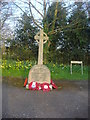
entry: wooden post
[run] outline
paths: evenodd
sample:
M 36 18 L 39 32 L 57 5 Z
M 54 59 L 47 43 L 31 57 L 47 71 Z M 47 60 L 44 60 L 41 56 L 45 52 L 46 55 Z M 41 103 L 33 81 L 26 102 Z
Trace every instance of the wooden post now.
M 83 76 L 83 63 L 81 63 L 81 72 Z
M 70 65 L 71 75 L 72 73 L 72 62 Z

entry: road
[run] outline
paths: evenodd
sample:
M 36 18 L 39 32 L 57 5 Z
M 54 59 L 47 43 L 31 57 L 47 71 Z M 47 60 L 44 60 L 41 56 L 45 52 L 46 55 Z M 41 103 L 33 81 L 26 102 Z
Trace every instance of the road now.
M 23 87 L 20 87 L 9 85 L 5 83 L 3 83 L 2 96 L 2 114 L 3 118 L 88 118 L 88 82 L 86 81 L 76 81 L 78 82 L 70 81 L 58 81 L 63 85 L 63 89 L 53 90 L 49 92 L 37 91 L 33 91 L 27 90 Z

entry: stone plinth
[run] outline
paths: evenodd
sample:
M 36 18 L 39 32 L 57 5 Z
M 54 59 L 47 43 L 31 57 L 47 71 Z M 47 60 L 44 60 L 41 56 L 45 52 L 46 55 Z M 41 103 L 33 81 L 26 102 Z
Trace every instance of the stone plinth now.
M 51 78 L 50 77 L 50 71 L 47 66 L 43 65 L 34 65 L 30 70 L 28 78 L 28 83 L 32 82 L 33 81 L 40 83 L 41 83 L 45 82 L 50 83 Z

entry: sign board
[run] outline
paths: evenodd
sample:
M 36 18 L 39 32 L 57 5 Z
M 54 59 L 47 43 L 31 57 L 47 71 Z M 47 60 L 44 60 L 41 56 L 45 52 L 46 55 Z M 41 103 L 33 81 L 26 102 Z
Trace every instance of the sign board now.
M 70 67 L 71 75 L 72 73 L 72 64 L 81 64 L 81 72 L 83 75 L 83 62 L 81 61 L 71 61 Z

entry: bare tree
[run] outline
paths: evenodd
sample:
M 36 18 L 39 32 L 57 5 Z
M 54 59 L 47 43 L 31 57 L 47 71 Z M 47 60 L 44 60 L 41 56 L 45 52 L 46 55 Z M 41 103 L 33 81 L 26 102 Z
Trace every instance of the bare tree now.
M 57 11 L 59 0 L 53 1 L 56 2 L 56 8 L 54 12 L 54 18 L 52 22 L 47 25 L 46 23 L 42 24 L 42 20 L 46 17 L 46 14 L 47 10 L 51 3 L 51 0 L 43 0 L 40 2 L 39 0 L 35 0 L 31 1 L 33 0 L 22 1 L 22 0 L 21 1 L 25 3 L 23 4 L 27 4 L 29 9 L 30 14 L 32 18 L 34 25 L 38 26 L 40 29 L 44 29 L 42 28 L 48 29 L 49 25 L 52 25 L 52 30 L 50 31 L 47 30 L 49 35 L 54 34 L 58 32 L 62 32 L 62 30 L 63 30 L 70 27 L 71 26 L 67 24 L 67 26 L 63 26 L 63 28 L 61 27 L 60 29 L 60 27 L 56 29 L 55 28 L 55 23 L 58 18 L 57 15 Z M 17 4 L 19 3 L 16 3 L 12 0 L 13 4 L 17 6 L 19 8 L 20 8 L 21 11 L 27 14 L 20 6 L 20 5 Z M 72 4 L 68 5 L 69 6 L 65 7 L 67 10 L 67 12 L 70 8 L 71 10 L 73 6 L 74 7 L 75 4 L 71 5 Z M 36 15 L 32 12 L 35 11 L 36 14 L 40 16 L 40 19 L 38 20 L 36 19 L 34 15 Z M 35 3 L 39 5 L 41 9 L 42 7 L 43 11 L 43 12 L 40 10 L 39 10 L 34 4 Z M 73 24 L 72 22 L 72 26 L 77 24 L 79 22 L 78 17 Z M 84 10 L 87 11 L 88 7 L 87 5 L 87 8 Z M 72 10 L 68 12 L 70 13 L 68 14 L 70 14 Z M 33 4 L 33 1 L 35 2 Z
M 8 38 L 12 38 L 13 34 L 12 36 L 12 30 L 10 28 L 8 23 L 6 23 L 6 22 L 12 14 L 12 9 L 10 5 L 9 4 L 9 0 L 7 3 L 5 0 L 1 0 L 0 3 L 0 46 L 2 51 L 2 55 L 5 51 L 5 42 Z
M 0 29 L 2 29 L 3 28 L 6 21 L 12 14 L 12 9 L 9 5 L 9 3 L 4 1 L 5 0 L 1 0 L 3 1 L 0 1 Z

